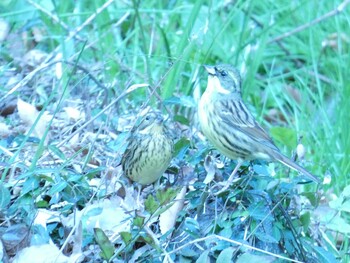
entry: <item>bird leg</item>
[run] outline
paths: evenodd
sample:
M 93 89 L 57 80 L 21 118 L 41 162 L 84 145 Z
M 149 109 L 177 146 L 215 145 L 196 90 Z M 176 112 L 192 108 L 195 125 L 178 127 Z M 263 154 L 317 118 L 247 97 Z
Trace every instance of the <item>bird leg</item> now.
M 224 187 L 213 195 L 217 196 L 228 189 L 233 181 L 234 178 L 238 170 L 243 163 L 243 162 L 244 161 L 239 159 L 236 166 L 228 179 L 225 183 Z

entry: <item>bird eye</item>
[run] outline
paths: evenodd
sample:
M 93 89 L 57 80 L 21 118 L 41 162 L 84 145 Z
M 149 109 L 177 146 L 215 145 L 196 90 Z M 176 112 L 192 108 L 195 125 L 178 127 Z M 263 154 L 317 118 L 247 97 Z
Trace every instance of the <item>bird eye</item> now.
M 150 120 L 150 116 L 146 116 L 145 120 L 148 121 Z
M 220 73 L 222 77 L 223 75 L 223 77 L 227 76 L 227 72 L 224 70 L 223 69 Z

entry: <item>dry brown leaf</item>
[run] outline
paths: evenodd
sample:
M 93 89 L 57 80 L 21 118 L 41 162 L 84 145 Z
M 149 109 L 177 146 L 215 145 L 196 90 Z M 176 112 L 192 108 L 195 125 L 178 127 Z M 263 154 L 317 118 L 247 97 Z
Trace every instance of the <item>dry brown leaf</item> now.
M 214 178 L 216 169 L 216 166 L 214 161 L 210 155 L 207 155 L 204 162 L 204 167 L 207 173 L 206 177 L 203 182 L 203 183 L 207 184 L 211 182 Z
M 179 213 L 183 208 L 184 204 L 184 199 L 186 192 L 187 188 L 185 185 L 177 195 L 175 199 L 174 204 L 168 209 L 161 214 L 159 218 L 159 223 L 160 229 L 162 234 L 164 234 L 168 231 L 175 225 L 177 217 Z
M 34 220 L 34 225 L 40 225 L 46 228 L 46 225 L 52 223 L 59 223 L 61 222 L 60 217 L 61 214 L 57 211 L 55 211 L 44 209 L 38 209 L 36 216 Z
M 97 209 L 101 209 L 101 213 L 96 215 L 91 215 L 88 219 L 85 226 L 85 230 L 87 230 L 92 232 L 95 227 L 99 227 L 100 228 L 107 233 L 110 232 L 114 233 L 118 233 L 126 230 L 124 229 L 129 229 L 131 223 L 130 219 L 130 215 L 122 208 L 118 206 L 119 198 L 117 197 L 111 200 L 105 199 L 94 204 L 88 205 L 81 211 L 83 215 L 86 215 Z
M 46 245 L 41 245 L 28 247 L 23 249 L 17 253 L 17 254 L 14 258 L 13 263 L 65 263 L 70 262 L 68 257 L 64 256 L 55 245 L 51 244 L 44 244 Z
M 36 42 L 40 42 L 44 40 L 46 35 L 46 33 L 44 29 L 45 28 L 39 27 L 32 27 L 32 32 L 34 39 Z
M 45 60 L 48 55 L 48 54 L 40 50 L 36 49 L 33 49 L 29 51 L 24 55 L 22 62 L 24 65 L 28 65 L 34 67 L 35 67 L 41 64 Z
M 80 111 L 77 109 L 73 107 L 65 107 L 64 109 L 66 113 L 68 118 L 73 121 L 75 121 L 75 122 L 80 120 L 83 121 L 85 120 L 85 113 Z
M 69 140 L 68 145 L 74 149 L 77 149 L 81 144 L 80 138 L 80 134 L 78 133 L 77 133 Z
M 0 137 L 8 137 L 10 134 L 10 130 L 8 126 L 4 123 L 0 123 Z
M 334 50 L 338 49 L 339 41 L 342 42 L 343 45 L 348 44 L 350 43 L 350 39 L 349 36 L 344 33 L 332 33 L 327 36 L 327 38 L 322 41 L 322 48 L 326 48 L 328 47 L 333 49 Z
M 303 144 L 299 143 L 296 148 L 296 153 L 298 157 L 299 160 L 305 159 L 304 158 L 306 152 L 305 148 Z
M 287 123 L 287 122 L 284 116 L 281 111 L 275 108 L 271 108 L 265 116 L 264 114 L 264 118 L 267 122 L 272 123 L 276 123 L 280 124 L 283 123 Z
M 17 104 L 18 113 L 20 117 L 20 118 L 26 125 L 28 130 L 33 126 L 39 114 L 39 113 L 34 106 L 20 99 L 18 99 Z M 42 138 L 45 132 L 48 123 L 51 117 L 50 115 L 45 112 L 37 122 L 34 131 L 34 135 L 38 137 L 40 139 Z M 48 140 L 48 136 L 47 135 L 46 140 L 47 141 Z
M 285 89 L 288 94 L 299 104 L 301 103 L 301 95 L 299 90 L 290 85 L 286 85 L 288 86 L 285 86 Z
M 2 42 L 7 38 L 10 28 L 10 26 L 8 22 L 2 19 L 0 19 L 0 42 Z
M 8 255 L 15 255 L 17 251 L 27 246 L 29 239 L 29 230 L 27 226 L 23 224 L 16 224 L 9 227 L 2 236 L 1 238 Z

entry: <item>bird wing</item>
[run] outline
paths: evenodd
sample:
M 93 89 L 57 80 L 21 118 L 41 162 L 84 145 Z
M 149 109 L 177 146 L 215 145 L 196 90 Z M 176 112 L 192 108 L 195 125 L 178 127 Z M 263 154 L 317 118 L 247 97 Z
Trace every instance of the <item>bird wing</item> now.
M 271 149 L 279 151 L 278 149 L 271 139 L 267 132 L 258 124 L 253 116 L 250 112 L 245 105 L 242 100 L 229 97 L 226 99 L 218 101 L 218 104 L 216 108 L 218 112 L 218 116 L 221 116 L 222 120 L 227 124 L 234 129 L 238 130 L 252 139 L 257 142 L 263 144 Z

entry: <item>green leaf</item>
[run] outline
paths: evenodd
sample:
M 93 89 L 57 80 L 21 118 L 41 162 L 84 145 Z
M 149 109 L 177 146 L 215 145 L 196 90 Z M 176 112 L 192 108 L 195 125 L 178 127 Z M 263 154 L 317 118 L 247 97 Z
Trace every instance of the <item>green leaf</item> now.
M 301 194 L 306 197 L 307 197 L 310 202 L 313 206 L 317 206 L 319 202 L 319 197 L 317 193 L 313 192 L 305 192 Z
M 174 147 L 175 151 L 174 156 L 175 156 L 179 159 L 184 159 L 186 153 L 190 146 L 190 140 L 188 138 L 182 137 L 181 139 L 176 142 Z
M 136 216 L 133 221 L 134 225 L 139 227 L 141 228 L 143 226 L 144 222 L 144 217 Z
M 295 130 L 289 128 L 281 127 L 273 127 L 270 129 L 270 133 L 272 137 L 282 145 L 286 145 L 288 148 L 289 149 L 293 149 L 296 147 L 297 139 L 297 135 Z
M 127 245 L 131 242 L 132 238 L 132 237 L 131 233 L 123 231 L 121 232 L 120 233 L 121 237 L 126 245 Z
M 339 210 L 342 205 L 343 201 L 344 201 L 343 197 L 339 197 L 339 198 L 333 200 L 329 202 L 329 207 L 334 209 Z
M 165 190 L 159 190 L 156 192 L 156 196 L 160 203 L 160 205 L 165 205 L 167 204 L 175 198 L 178 192 L 177 189 L 171 188 L 169 188 L 164 191 Z
M 94 207 L 96 208 L 89 209 L 84 215 L 84 217 L 88 218 L 91 217 L 99 215 L 102 213 L 103 209 L 102 207 Z
M 29 175 L 23 185 L 23 187 L 21 193 L 23 195 L 33 191 L 34 189 L 38 189 L 39 185 L 39 181 L 37 177 L 33 175 Z
M 340 207 L 339 210 L 343 212 L 350 212 L 350 200 L 346 200 Z
M 311 217 L 309 212 L 306 212 L 300 216 L 300 220 L 302 224 L 303 225 L 305 230 L 307 230 L 308 226 L 309 226 L 311 221 L 310 217 Z
M 232 259 L 233 253 L 235 249 L 233 247 L 229 247 L 225 249 L 221 251 L 221 252 L 218 257 L 216 261 L 216 263 L 221 263 L 232 262 Z
M 95 177 L 95 176 L 100 174 L 101 172 L 106 170 L 106 168 L 102 166 L 100 166 L 100 167 L 88 170 L 83 176 L 88 177 L 86 178 L 91 179 Z
M 260 240 L 267 243 L 278 243 L 278 241 L 272 236 L 267 233 L 264 233 L 256 232 L 254 235 Z
M 181 115 L 175 115 L 174 117 L 174 121 L 175 121 L 187 126 L 190 126 L 190 121 L 185 117 Z
M 49 195 L 53 195 L 62 191 L 66 188 L 68 184 L 67 182 L 62 180 L 62 181 L 59 182 L 53 185 L 52 187 L 48 192 Z
M 209 252 L 211 251 L 207 250 L 203 252 L 196 261 L 196 263 L 210 263 Z
M 313 249 L 316 254 L 316 258 L 318 259 L 318 262 L 327 263 L 335 263 L 340 262 L 340 261 L 336 259 L 334 255 L 328 251 L 327 252 L 324 248 L 312 246 Z
M 10 191 L 2 184 L 0 184 L 0 209 L 2 210 L 6 210 L 9 203 L 10 203 L 11 197 Z
M 54 145 L 50 145 L 48 146 L 49 150 L 50 150 L 58 157 L 62 160 L 66 160 L 66 157 L 62 151 Z
M 186 218 L 185 221 L 185 231 L 193 236 L 197 238 L 198 237 L 200 236 L 200 229 L 201 229 L 198 223 L 195 219 L 190 218 Z
M 341 215 L 338 215 L 334 217 L 333 218 L 330 222 L 329 221 L 326 225 L 326 226 L 329 230 L 333 230 L 333 231 L 345 234 L 349 234 L 350 232 L 350 224 L 348 224 L 346 220 L 341 217 L 339 216 Z
M 342 196 L 346 197 L 350 197 L 350 185 L 349 185 L 345 187 L 341 194 Z
M 239 257 L 236 261 L 238 263 L 247 263 L 245 262 L 254 263 L 259 263 L 263 262 L 266 263 L 275 262 L 275 257 L 271 256 L 263 255 L 258 255 L 247 253 L 245 253 Z
M 94 235 L 95 239 L 99 246 L 101 250 L 102 250 L 101 255 L 104 259 L 109 260 L 112 258 L 115 249 L 114 246 L 108 238 L 102 229 L 98 228 L 94 228 Z
M 152 214 L 158 209 L 159 205 L 156 201 L 155 199 L 152 195 L 148 195 L 147 200 L 146 198 L 144 205 L 145 203 L 145 210 L 149 212 L 151 214 Z
M 194 97 L 188 96 L 183 96 L 179 97 L 172 97 L 168 99 L 167 98 L 164 102 L 165 105 L 181 105 L 181 106 L 193 108 L 196 107 L 196 104 L 193 98 Z

